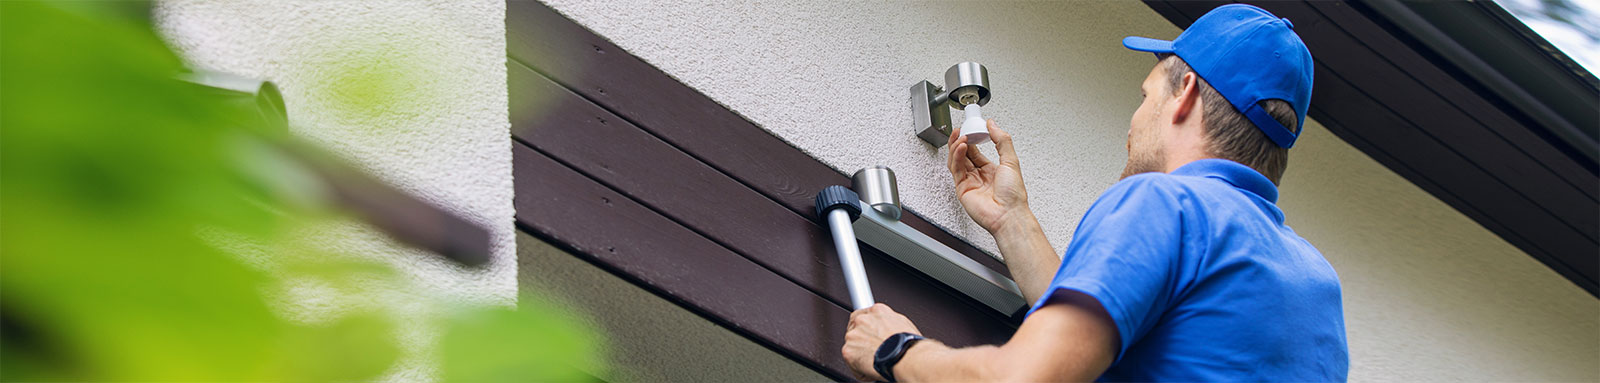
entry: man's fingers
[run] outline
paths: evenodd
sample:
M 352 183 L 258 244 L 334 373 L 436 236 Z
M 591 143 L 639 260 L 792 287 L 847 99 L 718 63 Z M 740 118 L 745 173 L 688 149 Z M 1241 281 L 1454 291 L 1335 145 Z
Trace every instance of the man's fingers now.
M 959 173 L 965 169 L 959 161 L 964 161 L 964 154 L 960 153 L 961 142 L 957 140 L 953 139 L 948 143 L 949 152 L 947 156 L 947 166 L 949 170 L 959 178 Z
M 880 303 L 875 303 L 871 306 L 851 312 L 849 319 L 851 323 L 858 321 L 860 317 L 883 312 L 894 312 L 886 304 Z
M 1011 135 L 1007 132 L 999 128 L 998 124 L 991 118 L 987 123 L 991 138 L 994 140 L 1001 164 L 1019 165 L 1019 161 L 1015 149 Z
M 984 156 L 976 147 L 969 147 L 966 151 L 966 156 L 976 168 L 982 168 L 987 166 L 992 162 Z
M 958 136 L 954 133 L 950 133 L 950 144 L 949 142 L 950 152 L 949 159 L 946 159 L 946 163 L 950 168 L 950 173 L 955 173 L 955 171 L 965 170 L 963 160 L 966 160 L 966 155 L 961 152 L 959 147 L 962 147 L 962 143 L 966 143 L 966 139 L 962 139 L 964 136 Z
M 969 173 L 975 171 L 976 167 L 968 157 L 967 152 L 974 150 L 964 137 L 963 137 L 952 145 L 950 160 L 951 173 L 954 181 L 958 183 L 967 177 Z

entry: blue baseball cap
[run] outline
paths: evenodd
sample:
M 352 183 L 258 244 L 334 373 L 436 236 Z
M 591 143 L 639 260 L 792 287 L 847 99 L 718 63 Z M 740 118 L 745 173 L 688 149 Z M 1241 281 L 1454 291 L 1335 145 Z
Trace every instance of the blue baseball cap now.
M 1123 46 L 1136 51 L 1174 54 L 1181 58 L 1239 111 L 1280 147 L 1291 148 L 1299 135 L 1298 131 L 1286 128 L 1259 106 L 1259 102 L 1269 99 L 1281 99 L 1291 105 L 1298 117 L 1297 126 L 1303 126 L 1312 93 L 1314 65 L 1309 50 L 1293 30 L 1293 25 L 1287 18 L 1280 18 L 1260 8 L 1244 4 L 1230 4 L 1215 8 L 1197 20 L 1173 41 L 1131 36 L 1123 39 Z

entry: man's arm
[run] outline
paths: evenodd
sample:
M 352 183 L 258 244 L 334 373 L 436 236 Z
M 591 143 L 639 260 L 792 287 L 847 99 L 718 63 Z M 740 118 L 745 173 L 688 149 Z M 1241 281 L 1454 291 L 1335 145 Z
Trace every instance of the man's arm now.
M 1016 218 L 1017 222 L 1011 225 L 1004 226 L 992 233 L 1009 271 L 1018 285 L 1025 300 L 1030 303 L 1037 302 L 1048 288 L 1061 263 L 1061 258 L 1057 256 L 1037 220 L 1030 211 L 1025 211 L 1026 215 Z
M 1051 302 L 1030 315 L 1010 341 L 1000 346 L 983 346 L 954 349 L 930 339 L 915 343 L 895 366 L 894 373 L 900 382 L 943 381 L 1028 382 L 1051 381 L 1090 381 L 1102 374 L 1113 361 L 1120 345 L 1116 326 L 1094 298 L 1069 290 L 1058 291 Z M 908 320 L 882 305 L 860 311 L 853 317 L 844 355 L 860 377 L 867 380 L 882 380 L 872 369 L 872 352 L 883 339 L 898 332 L 917 332 Z
M 956 192 L 962 205 L 974 221 L 993 235 L 1006 264 L 1027 302 L 1035 302 L 1041 297 L 1060 265 L 1060 261 L 1028 205 L 1027 194 L 1021 177 L 1020 164 L 1010 135 L 990 119 L 988 127 L 999 157 L 999 162 L 990 161 L 968 142 L 966 138 L 953 131 L 950 137 L 948 166 L 954 179 Z

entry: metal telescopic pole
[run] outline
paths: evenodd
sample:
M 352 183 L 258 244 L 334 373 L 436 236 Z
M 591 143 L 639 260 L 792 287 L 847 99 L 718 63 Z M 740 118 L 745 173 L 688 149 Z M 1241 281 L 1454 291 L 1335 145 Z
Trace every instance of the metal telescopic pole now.
M 831 232 L 850 295 L 853 310 L 867 309 L 875 303 L 862 262 L 852 222 L 860 213 L 860 198 L 855 192 L 842 186 L 830 186 L 819 192 L 816 198 L 816 208 L 819 217 L 824 217 Z
M 848 289 L 850 293 L 852 305 L 855 311 L 869 307 L 875 303 L 867 277 L 861 259 L 849 212 L 842 209 L 834 209 L 827 214 L 830 228 Z

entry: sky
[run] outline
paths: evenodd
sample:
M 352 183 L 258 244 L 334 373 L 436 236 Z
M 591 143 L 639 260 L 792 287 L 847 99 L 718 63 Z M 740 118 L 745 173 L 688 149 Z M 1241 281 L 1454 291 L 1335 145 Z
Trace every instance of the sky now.
M 1600 73 L 1600 0 L 1496 0 L 1496 2 L 1573 59 L 1592 74 Z

